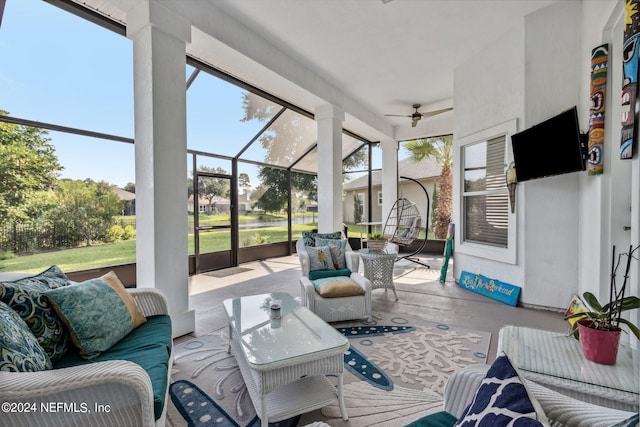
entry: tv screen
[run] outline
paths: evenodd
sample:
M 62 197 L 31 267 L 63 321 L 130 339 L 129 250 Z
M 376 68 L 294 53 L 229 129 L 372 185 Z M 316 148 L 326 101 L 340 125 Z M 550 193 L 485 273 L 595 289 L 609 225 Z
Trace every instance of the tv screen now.
M 585 170 L 585 141 L 580 132 L 577 111 L 575 106 L 570 109 L 530 128 L 511 136 L 515 168 L 518 182 L 573 172 Z

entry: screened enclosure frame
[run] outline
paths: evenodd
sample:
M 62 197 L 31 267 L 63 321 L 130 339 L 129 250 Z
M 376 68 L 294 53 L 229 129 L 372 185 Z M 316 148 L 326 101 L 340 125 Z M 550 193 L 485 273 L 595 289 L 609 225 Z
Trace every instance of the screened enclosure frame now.
M 187 149 L 188 156 L 193 156 L 193 165 L 197 156 L 203 156 L 231 161 L 231 185 L 238 189 L 238 164 L 248 164 L 257 166 L 281 169 L 286 171 L 288 198 L 287 208 L 288 240 L 288 254 L 293 253 L 292 238 L 292 173 L 300 173 L 318 176 L 316 172 L 305 170 L 299 166 L 317 150 L 317 138 L 301 153 L 288 164 L 283 165 L 243 158 L 244 154 L 288 111 L 298 114 L 310 120 L 314 120 L 314 114 L 235 77 L 188 54 L 185 65 L 193 67 L 193 72 L 186 78 L 186 92 L 202 73 L 213 76 L 280 106 L 279 110 L 266 122 L 262 128 L 239 149 L 236 154 L 231 156 L 191 149 Z M 91 131 L 74 127 L 70 127 L 10 116 L 0 116 L 0 121 L 59 132 L 131 144 L 135 143 L 133 138 Z M 100 26 L 124 37 L 126 36 L 126 26 L 120 22 L 99 14 L 81 5 L 68 0 L 45 0 L 46 2 Z M 364 148 L 369 146 L 369 154 L 367 160 L 367 171 L 369 175 L 369 200 L 371 196 L 371 146 L 379 143 L 370 141 L 350 131 L 342 129 L 344 151 L 344 137 L 351 137 L 358 145 L 343 154 L 343 163 Z M 238 209 L 231 209 L 232 235 L 231 250 L 233 266 L 238 265 L 239 234 L 238 230 L 239 220 Z M 238 205 L 237 191 L 235 191 L 235 200 L 230 201 L 234 207 Z

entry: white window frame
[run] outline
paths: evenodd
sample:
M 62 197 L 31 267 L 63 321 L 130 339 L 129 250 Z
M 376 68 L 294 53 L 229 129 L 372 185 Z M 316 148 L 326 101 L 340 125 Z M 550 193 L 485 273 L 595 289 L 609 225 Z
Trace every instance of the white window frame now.
M 512 213 L 509 204 L 508 213 L 508 235 L 506 248 L 485 244 L 478 242 L 467 241 L 463 240 L 464 220 L 464 151 L 465 147 L 502 136 L 505 136 L 505 165 L 509 165 L 513 159 L 511 144 L 511 136 L 517 132 L 517 121 L 515 119 L 459 139 L 458 144 L 459 165 L 457 177 L 458 199 L 458 214 L 460 227 L 456 227 L 456 251 L 463 254 L 469 255 L 515 265 L 517 261 L 517 206 L 516 213 Z

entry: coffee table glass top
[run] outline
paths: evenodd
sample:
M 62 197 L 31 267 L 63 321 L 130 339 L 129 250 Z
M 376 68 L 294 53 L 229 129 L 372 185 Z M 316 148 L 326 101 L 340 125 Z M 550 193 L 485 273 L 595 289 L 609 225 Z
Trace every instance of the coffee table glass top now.
M 506 326 L 500 332 L 500 346 L 499 351 L 504 351 L 517 365 L 519 369 L 532 372 L 581 382 L 638 394 L 640 393 L 640 351 L 620 345 L 616 365 L 602 365 L 585 359 L 582 353 L 581 343 L 566 334 L 524 327 Z
M 248 362 L 255 367 L 283 362 L 289 359 L 298 357 L 313 358 L 313 354 L 326 352 L 333 349 L 346 351 L 349 345 L 347 339 L 327 323 L 297 302 L 288 293 L 271 293 L 228 299 L 223 302 L 230 324 L 241 343 Z M 270 308 L 272 299 L 281 301 L 281 319 L 271 319 Z

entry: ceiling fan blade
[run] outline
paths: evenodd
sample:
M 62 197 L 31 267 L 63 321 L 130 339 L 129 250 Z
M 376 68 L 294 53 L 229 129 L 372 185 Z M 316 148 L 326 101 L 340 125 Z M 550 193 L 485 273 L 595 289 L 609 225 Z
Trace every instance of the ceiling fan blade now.
M 431 117 L 445 112 L 453 110 L 453 108 L 446 108 L 444 109 L 436 110 L 422 113 L 422 116 L 425 117 Z
M 413 117 L 410 115 L 399 115 L 389 114 L 385 114 L 385 116 L 394 117 Z

